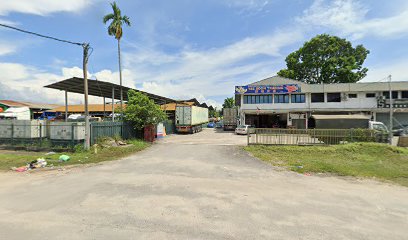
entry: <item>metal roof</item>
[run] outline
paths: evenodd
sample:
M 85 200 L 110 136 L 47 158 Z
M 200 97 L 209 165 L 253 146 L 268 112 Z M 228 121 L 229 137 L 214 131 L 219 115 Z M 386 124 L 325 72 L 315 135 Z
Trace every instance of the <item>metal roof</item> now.
M 120 100 L 120 85 L 114 84 L 113 83 L 96 80 L 88 79 L 88 94 L 94 96 L 109 98 L 112 98 L 112 91 L 114 88 L 114 98 Z M 68 79 L 45 86 L 43 87 L 66 91 L 74 93 L 84 94 L 84 78 L 73 77 Z M 141 92 L 147 95 L 150 99 L 154 100 L 156 104 L 161 104 L 171 102 L 175 102 L 175 100 L 157 95 L 145 92 L 139 90 L 133 89 L 138 92 Z M 128 100 L 127 92 L 132 89 L 127 87 L 123 86 L 123 100 L 126 101 Z
M 88 107 L 89 112 L 112 112 L 112 108 L 112 104 L 105 104 L 105 108 L 104 109 L 104 104 L 89 104 Z M 83 105 L 68 105 L 68 107 L 67 111 L 70 113 L 84 113 L 85 111 L 85 106 Z M 61 107 L 54 108 L 49 110 L 48 112 L 65 112 L 65 106 L 59 106 Z M 118 104 L 114 104 L 113 107 L 115 109 L 117 109 L 121 106 Z M 126 106 L 126 104 L 124 104 L 124 109 Z
M 19 101 L 7 100 L 0 100 L 0 104 L 10 107 L 29 107 L 30 109 L 39 110 L 45 110 L 55 108 L 61 105 L 52 104 L 36 103 Z

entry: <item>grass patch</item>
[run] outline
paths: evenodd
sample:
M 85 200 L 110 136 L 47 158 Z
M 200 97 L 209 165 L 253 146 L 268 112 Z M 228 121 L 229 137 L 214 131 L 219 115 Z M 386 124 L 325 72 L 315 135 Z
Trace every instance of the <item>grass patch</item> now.
M 385 144 L 373 143 L 353 143 L 344 145 L 322 146 L 249 146 L 243 148 L 251 153 L 256 157 L 277 166 L 301 173 L 307 172 L 324 173 L 330 173 L 345 176 L 349 176 L 375 178 L 392 181 L 401 185 L 408 186 L 408 149 L 404 148 L 390 146 Z
M 103 148 L 98 147 L 98 152 L 96 155 L 93 149 L 89 151 L 85 151 L 79 146 L 74 153 L 58 153 L 51 155 L 45 155 L 45 153 L 34 153 L 22 151 L 8 152 L 4 153 L 0 152 L 0 170 L 8 170 L 12 167 L 18 167 L 23 166 L 30 162 L 39 158 L 45 158 L 48 165 L 52 164 L 57 167 L 62 166 L 97 163 L 105 161 L 116 160 L 147 148 L 150 144 L 141 140 L 127 140 L 128 146 Z M 58 157 L 63 154 L 70 156 L 70 160 L 66 162 L 59 162 Z

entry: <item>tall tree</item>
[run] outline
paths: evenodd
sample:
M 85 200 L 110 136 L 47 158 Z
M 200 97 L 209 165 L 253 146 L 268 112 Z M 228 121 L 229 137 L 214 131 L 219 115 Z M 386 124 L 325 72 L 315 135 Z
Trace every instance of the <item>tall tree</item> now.
M 129 17 L 125 15 L 121 16 L 121 11 L 117 5 L 114 1 L 111 5 L 113 12 L 113 13 L 108 14 L 103 17 L 103 23 L 105 24 L 110 21 L 111 21 L 108 27 L 108 33 L 110 36 L 114 36 L 117 40 L 118 52 L 119 70 L 120 84 L 120 106 L 122 110 L 123 108 L 123 101 L 122 80 L 122 73 L 121 60 L 120 41 L 123 35 L 123 31 L 122 26 L 125 25 L 130 26 L 131 24 Z
M 224 101 L 223 108 L 233 108 L 235 105 L 235 101 L 233 97 L 229 97 L 231 98 L 226 98 Z
M 293 79 L 309 83 L 351 83 L 359 81 L 366 76 L 368 69 L 363 67 L 362 66 L 369 52 L 364 46 L 359 45 L 354 48 L 350 42 L 346 40 L 335 36 L 331 36 L 326 34 L 318 35 L 307 42 L 298 50 L 288 55 L 286 59 L 287 69 L 283 69 L 278 72 L 278 75 L 284 77 Z

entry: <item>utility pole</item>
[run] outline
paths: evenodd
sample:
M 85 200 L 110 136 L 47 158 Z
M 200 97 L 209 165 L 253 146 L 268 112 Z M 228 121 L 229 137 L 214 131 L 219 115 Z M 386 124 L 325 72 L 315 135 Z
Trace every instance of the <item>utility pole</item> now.
M 390 146 L 392 143 L 393 135 L 392 131 L 393 127 L 393 104 L 392 91 L 391 84 L 392 76 L 390 75 L 388 76 L 389 94 L 389 128 L 389 136 Z
M 89 47 L 90 49 L 89 43 L 85 43 L 81 46 L 83 46 L 83 66 L 84 86 L 84 93 L 85 113 L 85 137 L 84 146 L 85 150 L 89 150 L 90 146 L 90 127 L 89 118 L 88 99 L 88 88 L 87 69 L 88 55 Z

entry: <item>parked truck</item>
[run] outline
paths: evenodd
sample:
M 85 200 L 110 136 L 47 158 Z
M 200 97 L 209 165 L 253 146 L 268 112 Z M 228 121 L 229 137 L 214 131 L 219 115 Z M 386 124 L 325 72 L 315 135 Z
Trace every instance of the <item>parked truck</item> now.
M 176 131 L 179 133 L 194 133 L 198 132 L 202 130 L 202 124 L 209 122 L 208 121 L 208 110 L 209 109 L 195 106 L 176 105 L 176 110 L 175 116 L 176 120 Z
M 387 127 L 384 123 L 375 121 L 371 121 L 371 116 L 363 115 L 312 115 L 309 120 L 308 124 L 308 128 L 315 129 L 351 129 L 374 130 L 374 140 L 378 142 L 389 142 L 389 131 Z M 341 136 L 339 136 L 339 140 L 343 140 Z
M 237 108 L 224 108 L 223 111 L 223 127 L 224 131 L 227 130 L 235 130 L 237 126 L 238 112 Z

